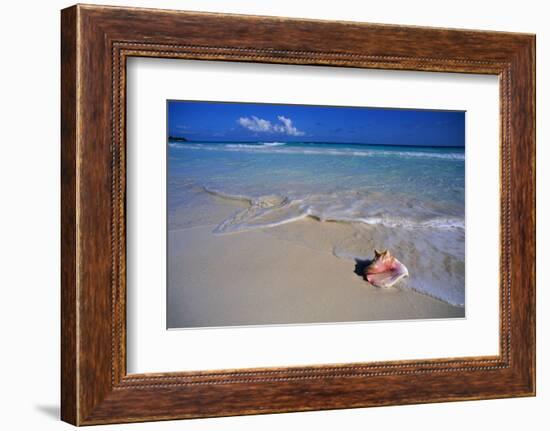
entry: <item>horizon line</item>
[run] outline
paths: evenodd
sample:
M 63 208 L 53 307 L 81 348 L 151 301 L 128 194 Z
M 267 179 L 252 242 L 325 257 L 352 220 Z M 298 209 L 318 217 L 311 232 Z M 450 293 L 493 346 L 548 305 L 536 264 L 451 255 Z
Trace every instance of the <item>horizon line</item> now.
M 213 140 L 191 140 L 182 136 L 172 136 L 168 135 L 167 141 L 174 140 L 180 140 L 180 142 L 189 143 L 229 143 L 227 144 L 240 143 L 250 144 L 259 143 L 266 143 L 281 142 L 285 143 L 308 144 L 340 144 L 359 145 L 382 146 L 407 147 L 443 148 L 465 148 L 465 145 L 429 145 L 407 144 L 392 144 L 380 143 L 358 142 L 325 141 L 303 141 L 265 140 L 221 140 L 217 141 Z M 185 139 L 185 141 L 181 141 L 181 139 Z

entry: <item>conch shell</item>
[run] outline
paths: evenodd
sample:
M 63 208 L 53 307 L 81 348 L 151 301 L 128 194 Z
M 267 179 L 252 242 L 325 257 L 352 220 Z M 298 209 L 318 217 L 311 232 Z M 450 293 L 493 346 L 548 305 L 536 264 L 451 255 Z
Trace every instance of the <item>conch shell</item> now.
M 364 278 L 371 284 L 377 287 L 390 287 L 409 274 L 407 268 L 393 256 L 391 254 L 388 250 L 381 251 L 375 250 L 375 259 L 364 269 Z

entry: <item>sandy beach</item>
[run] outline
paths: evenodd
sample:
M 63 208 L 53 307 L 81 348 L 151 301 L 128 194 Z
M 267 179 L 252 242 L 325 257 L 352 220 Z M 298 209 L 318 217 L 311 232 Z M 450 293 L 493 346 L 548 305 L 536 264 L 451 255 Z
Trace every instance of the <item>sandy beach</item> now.
M 216 224 L 178 228 L 168 231 L 168 274 L 167 323 L 169 328 L 179 328 L 308 323 L 448 318 L 464 318 L 464 308 L 451 305 L 400 285 L 390 288 L 376 288 L 366 282 L 358 273 L 361 265 L 352 258 L 336 257 L 333 252 L 333 245 L 350 234 L 351 226 L 343 223 L 323 222 L 307 217 L 301 220 L 275 227 L 222 235 L 213 233 Z M 217 217 L 221 219 L 236 208 L 222 199 L 210 198 L 207 221 L 212 223 Z M 190 217 L 182 212 L 180 217 Z

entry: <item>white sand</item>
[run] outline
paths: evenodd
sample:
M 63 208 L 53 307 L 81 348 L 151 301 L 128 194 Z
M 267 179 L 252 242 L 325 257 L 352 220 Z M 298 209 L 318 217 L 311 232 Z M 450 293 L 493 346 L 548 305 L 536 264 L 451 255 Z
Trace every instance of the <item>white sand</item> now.
M 225 235 L 216 235 L 211 232 L 215 226 L 198 227 L 169 231 L 168 312 L 168 328 L 275 324 L 337 322 L 464 317 L 464 308 L 456 307 L 406 288 L 397 287 L 382 289 L 371 286 L 355 273 L 356 264 L 353 260 L 339 259 L 332 254 L 330 247 L 335 237 L 341 236 L 346 226 L 336 223 L 321 223 L 309 218 L 284 226 Z M 296 242 L 287 238 L 300 238 Z

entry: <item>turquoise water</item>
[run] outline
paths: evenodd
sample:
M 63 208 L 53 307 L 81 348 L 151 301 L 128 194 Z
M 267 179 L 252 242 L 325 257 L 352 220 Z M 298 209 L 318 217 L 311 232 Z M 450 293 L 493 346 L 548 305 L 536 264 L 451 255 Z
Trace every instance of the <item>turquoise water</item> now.
M 463 148 L 377 146 L 346 144 L 264 142 L 254 143 L 191 143 L 170 141 L 168 145 L 168 229 L 179 227 L 173 215 L 175 210 L 192 203 L 193 199 L 215 195 L 239 201 L 242 207 L 216 225 L 214 232 L 221 235 L 233 234 L 252 229 L 264 229 L 309 217 L 325 222 L 329 221 L 347 223 L 354 227 L 354 236 L 334 246 L 334 255 L 343 258 L 365 258 L 371 255 L 373 241 L 380 249 L 389 247 L 411 270 L 409 287 L 456 305 L 464 306 L 464 198 L 465 155 Z M 189 221 L 190 225 L 204 223 L 204 218 Z

